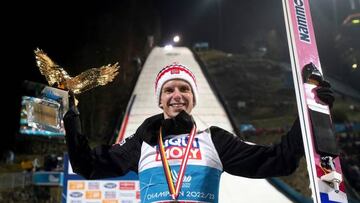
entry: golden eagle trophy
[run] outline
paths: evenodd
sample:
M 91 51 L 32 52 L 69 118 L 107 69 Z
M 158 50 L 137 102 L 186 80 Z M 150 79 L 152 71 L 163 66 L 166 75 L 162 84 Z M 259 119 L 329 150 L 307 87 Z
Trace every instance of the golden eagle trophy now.
M 40 49 L 36 49 L 35 51 L 36 62 L 42 75 L 44 75 L 50 86 L 57 85 L 58 88 L 71 91 L 75 94 L 81 93 L 100 85 L 105 85 L 113 80 L 118 73 L 119 68 L 118 63 L 106 65 L 99 68 L 92 68 L 83 72 L 75 77 L 71 77 L 65 70 L 49 58 L 45 52 Z
M 50 86 L 45 86 L 41 88 L 41 96 L 23 96 L 22 104 L 23 114 L 22 115 L 24 126 L 19 132 L 24 134 L 35 133 L 49 136 L 52 135 L 64 135 L 65 132 L 62 119 L 69 107 L 69 91 L 76 95 L 101 85 L 105 85 L 114 80 L 114 79 L 118 73 L 119 68 L 118 63 L 106 65 L 98 68 L 91 68 L 74 77 L 72 77 L 60 66 L 53 61 L 45 52 L 40 49 L 37 49 L 33 52 L 35 53 L 36 63 L 42 75 L 44 75 Z M 77 102 L 75 98 L 75 106 Z

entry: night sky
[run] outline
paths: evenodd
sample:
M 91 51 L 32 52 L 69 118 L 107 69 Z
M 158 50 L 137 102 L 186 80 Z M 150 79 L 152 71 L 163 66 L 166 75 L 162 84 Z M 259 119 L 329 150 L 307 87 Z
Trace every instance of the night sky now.
M 78 69 L 68 70 L 74 74 L 80 72 L 87 68 L 117 61 L 116 52 L 123 41 L 121 39 L 132 24 L 127 21 L 131 19 L 138 24 L 143 23 L 136 18 L 143 15 L 155 16 L 160 23 L 160 27 L 158 44 L 162 45 L 170 41 L 175 33 L 182 37 L 181 45 L 191 46 L 196 42 L 206 41 L 210 43 L 210 47 L 237 53 L 242 53 L 247 51 L 243 44 L 251 38 L 264 36 L 262 34 L 271 30 L 275 30 L 281 39 L 286 39 L 281 1 L 277 0 L 255 0 L 249 1 L 227 0 L 184 0 L 180 1 L 170 0 L 163 0 L 91 1 L 78 2 L 62 1 L 41 1 L 11 2 L 9 7 L 4 9 L 9 9 L 8 15 L 3 17 L 5 21 L 4 27 L 3 47 L 3 76 L 12 81 L 3 85 L 3 100 L 6 104 L 2 107 L 12 109 L 5 115 L 7 128 L 3 135 L 11 140 L 17 127 L 21 90 L 22 81 L 27 80 L 39 82 L 46 84 L 45 78 L 41 75 L 36 66 L 33 51 L 36 47 L 40 47 L 59 63 L 69 67 L 78 67 Z M 331 4 L 328 0 L 313 1 L 312 9 L 314 21 L 318 25 L 315 29 L 318 40 L 319 51 L 322 62 L 331 66 L 335 66 L 332 55 L 337 54 L 331 48 L 337 28 L 349 9 L 346 5 L 338 5 L 340 3 Z M 150 31 L 155 32 L 149 23 L 148 28 L 144 25 L 145 32 Z M 101 59 L 94 57 L 95 53 L 101 53 Z M 146 9 L 128 9 L 141 7 L 146 4 Z M 335 4 L 337 5 L 336 15 L 334 8 Z

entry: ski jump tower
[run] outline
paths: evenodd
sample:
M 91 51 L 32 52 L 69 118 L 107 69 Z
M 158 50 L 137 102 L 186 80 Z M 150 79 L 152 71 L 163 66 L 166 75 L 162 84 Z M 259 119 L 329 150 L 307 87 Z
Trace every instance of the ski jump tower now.
M 155 79 L 159 71 L 165 66 L 175 62 L 178 62 L 190 68 L 196 77 L 199 93 L 199 101 L 192 112 L 194 118 L 199 130 L 202 130 L 213 125 L 220 127 L 230 132 L 234 132 L 227 114 L 211 88 L 200 67 L 190 50 L 185 47 L 175 47 L 171 49 L 166 49 L 162 47 L 155 47 L 149 55 L 142 69 L 128 105 L 126 114 L 123 120 L 118 136 L 117 142 L 121 141 L 125 138 L 135 133 L 136 130 L 146 118 L 162 112 L 160 108 L 156 105 L 155 93 L 154 89 Z M 279 191 L 265 179 L 250 179 L 241 177 L 233 176 L 224 172 L 221 178 L 220 187 L 219 202 L 227 203 L 230 202 L 270 202 L 283 203 L 292 201 Z

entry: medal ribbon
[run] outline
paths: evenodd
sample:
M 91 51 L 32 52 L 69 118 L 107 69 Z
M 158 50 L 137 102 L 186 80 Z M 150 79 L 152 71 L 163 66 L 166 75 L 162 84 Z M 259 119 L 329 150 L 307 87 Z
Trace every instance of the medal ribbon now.
M 189 135 L 188 136 L 188 140 L 185 152 L 183 156 L 178 177 L 176 181 L 176 186 L 174 186 L 174 183 L 173 178 L 171 173 L 171 169 L 165 154 L 165 149 L 162 137 L 162 128 L 160 128 L 159 139 L 159 149 L 163 166 L 167 182 L 171 196 L 173 200 L 177 200 L 182 184 L 183 180 L 183 176 L 184 176 L 187 163 L 189 156 L 190 149 L 192 145 L 196 132 L 196 125 L 194 124 Z

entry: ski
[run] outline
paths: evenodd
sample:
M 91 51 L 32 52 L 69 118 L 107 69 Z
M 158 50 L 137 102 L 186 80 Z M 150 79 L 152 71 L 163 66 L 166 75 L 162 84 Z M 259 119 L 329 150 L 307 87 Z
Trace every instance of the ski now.
M 312 191 L 312 198 L 314 202 L 319 203 L 329 202 L 333 203 L 338 202 L 348 202 L 343 181 L 338 149 L 336 143 L 329 107 L 321 103 L 315 96 L 314 91 L 324 80 L 319 59 L 310 12 L 309 0 L 282 0 L 290 55 L 295 90 L 299 116 L 304 144 L 305 154 L 310 181 L 310 188 Z

